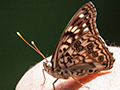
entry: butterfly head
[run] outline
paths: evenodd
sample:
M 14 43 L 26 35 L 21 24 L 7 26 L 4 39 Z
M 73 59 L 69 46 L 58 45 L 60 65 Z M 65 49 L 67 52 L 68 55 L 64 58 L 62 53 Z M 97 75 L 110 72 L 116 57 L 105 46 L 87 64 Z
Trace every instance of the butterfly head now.
M 49 73 L 52 67 L 52 63 L 49 61 L 45 61 L 47 62 L 43 62 L 43 66 L 45 70 L 45 71 Z

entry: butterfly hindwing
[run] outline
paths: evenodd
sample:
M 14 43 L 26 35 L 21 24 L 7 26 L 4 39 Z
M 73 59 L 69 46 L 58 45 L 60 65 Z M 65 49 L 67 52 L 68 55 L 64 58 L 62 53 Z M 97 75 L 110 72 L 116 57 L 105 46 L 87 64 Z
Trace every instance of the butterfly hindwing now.
M 61 68 L 66 69 L 72 73 L 74 77 L 84 77 L 91 74 L 96 73 L 102 70 L 106 70 L 112 68 L 113 66 L 114 60 L 112 56 L 112 52 L 111 54 L 108 49 L 105 45 L 105 42 L 99 37 L 95 35 L 91 34 L 85 34 L 83 35 L 74 42 L 70 48 L 66 50 L 66 51 L 63 55 L 58 61 L 58 66 Z

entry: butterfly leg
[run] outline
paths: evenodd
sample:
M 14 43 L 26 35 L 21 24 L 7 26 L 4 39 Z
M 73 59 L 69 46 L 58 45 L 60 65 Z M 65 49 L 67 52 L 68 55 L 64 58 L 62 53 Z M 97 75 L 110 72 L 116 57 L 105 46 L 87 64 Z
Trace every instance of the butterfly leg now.
M 57 81 L 59 78 L 57 78 L 53 83 L 53 90 L 55 90 L 55 85 L 54 85 Z
M 42 69 L 44 80 L 43 84 L 41 85 L 44 85 L 46 80 L 45 73 L 44 74 L 45 69 Z
M 84 86 L 84 84 L 79 81 L 73 76 L 72 75 L 69 71 L 70 76 L 77 82 L 83 86 L 89 89 L 90 89 L 90 87 Z

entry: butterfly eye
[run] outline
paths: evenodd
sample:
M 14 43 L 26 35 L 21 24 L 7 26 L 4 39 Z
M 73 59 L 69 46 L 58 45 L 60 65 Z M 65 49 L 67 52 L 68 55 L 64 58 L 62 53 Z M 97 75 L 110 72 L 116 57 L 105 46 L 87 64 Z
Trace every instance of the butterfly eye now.
M 94 51 L 92 55 L 94 56 L 92 57 L 97 57 L 98 55 L 97 51 L 96 51 L 95 52 Z
M 88 49 L 92 49 L 94 45 L 91 43 L 87 45 Z
M 78 48 L 76 48 L 78 52 L 82 50 L 83 50 L 83 46 L 80 45 Z
M 104 59 L 104 57 L 103 56 L 99 56 L 98 59 L 101 63 Z
M 75 48 L 79 47 L 81 43 L 80 42 L 79 40 L 78 42 L 76 42 L 74 46 Z

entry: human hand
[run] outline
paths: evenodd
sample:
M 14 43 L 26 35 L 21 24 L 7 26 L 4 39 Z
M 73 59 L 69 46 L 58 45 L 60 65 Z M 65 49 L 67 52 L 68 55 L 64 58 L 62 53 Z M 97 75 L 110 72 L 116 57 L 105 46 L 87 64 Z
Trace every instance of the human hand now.
M 115 61 L 113 68 L 108 71 L 107 69 L 107 71 L 103 71 L 96 74 L 90 75 L 84 78 L 76 79 L 79 81 L 85 85 L 85 86 L 90 87 L 90 90 L 120 90 L 120 59 L 119 61 L 120 55 L 119 56 L 120 52 L 120 48 L 118 47 L 109 47 L 109 50 L 114 53 L 113 55 L 116 60 Z M 44 85 L 40 85 L 43 83 L 44 79 L 42 71 L 43 67 L 43 61 L 45 60 L 42 61 L 38 63 L 26 72 L 20 80 L 17 85 L 15 90 L 53 90 L 53 86 L 52 83 L 57 79 L 53 77 L 52 76 L 45 72 L 46 81 Z M 74 79 L 70 78 L 66 79 L 59 79 L 55 84 L 55 89 L 58 90 L 88 90 L 88 88 L 86 88 L 80 84 L 75 81 Z M 51 58 L 51 56 L 46 59 L 50 60 Z

